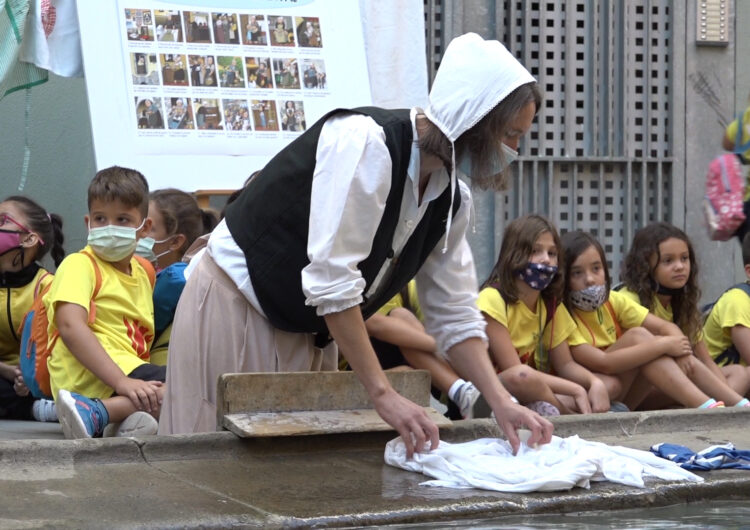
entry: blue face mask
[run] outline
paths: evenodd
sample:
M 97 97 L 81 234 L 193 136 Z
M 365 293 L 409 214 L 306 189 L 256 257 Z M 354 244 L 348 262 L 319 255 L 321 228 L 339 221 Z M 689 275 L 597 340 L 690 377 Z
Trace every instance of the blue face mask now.
M 489 175 L 495 175 L 501 172 L 516 160 L 518 156 L 518 152 L 505 144 L 506 143 L 501 143 L 502 151 L 502 158 L 497 152 L 492 160 L 489 170 Z M 474 170 L 470 153 L 467 151 L 460 158 L 456 165 L 458 170 L 459 170 L 469 177 L 473 176 Z
M 518 278 L 524 281 L 527 285 L 533 289 L 540 291 L 544 290 L 553 280 L 558 271 L 558 267 L 539 263 L 535 263 L 529 262 L 524 268 L 517 271 Z

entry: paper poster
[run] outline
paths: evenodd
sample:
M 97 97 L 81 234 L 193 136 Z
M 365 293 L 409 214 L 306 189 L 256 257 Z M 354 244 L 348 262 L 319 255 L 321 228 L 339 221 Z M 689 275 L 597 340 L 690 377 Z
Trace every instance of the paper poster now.
M 78 5 L 98 167 L 117 163 L 143 170 L 153 188 L 163 183 L 187 189 L 235 187 L 330 109 L 370 104 L 370 94 L 358 2 L 349 0 L 163 1 L 116 0 L 106 7 L 93 0 L 81 0 Z M 97 23 L 87 23 L 86 18 L 96 18 Z

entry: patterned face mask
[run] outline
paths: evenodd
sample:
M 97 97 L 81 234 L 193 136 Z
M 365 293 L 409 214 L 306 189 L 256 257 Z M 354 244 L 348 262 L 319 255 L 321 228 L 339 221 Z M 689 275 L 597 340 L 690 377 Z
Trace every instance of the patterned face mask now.
M 570 292 L 570 298 L 572 303 L 575 307 L 584 311 L 593 311 L 602 305 L 606 301 L 607 293 L 606 285 L 593 285 L 584 289 Z
M 526 267 L 517 271 L 518 278 L 524 281 L 527 285 L 533 289 L 540 291 L 544 290 L 552 281 L 557 273 L 559 267 L 537 263 L 528 262 Z

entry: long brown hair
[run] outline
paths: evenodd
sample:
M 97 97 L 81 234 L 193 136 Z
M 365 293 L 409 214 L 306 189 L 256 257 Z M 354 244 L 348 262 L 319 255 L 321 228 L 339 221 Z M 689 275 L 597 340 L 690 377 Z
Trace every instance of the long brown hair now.
M 497 288 L 507 304 L 516 303 L 519 299 L 515 281 L 519 270 L 526 266 L 532 253 L 534 245 L 538 238 L 546 232 L 551 233 L 558 252 L 558 272 L 552 282 L 540 293 L 545 300 L 561 300 L 564 278 L 564 265 L 563 249 L 557 229 L 547 218 L 535 214 L 531 214 L 515 219 L 505 229 L 498 260 L 482 287 L 492 286 Z
M 596 249 L 600 257 L 605 276 L 605 284 L 607 292 L 606 300 L 608 299 L 611 286 L 611 278 L 604 251 L 600 243 L 595 237 L 588 233 L 578 230 L 564 233 L 561 238 L 564 253 L 565 269 L 564 278 L 564 302 L 569 311 L 572 311 L 574 307 L 571 301 L 570 296 L 571 291 L 569 285 L 571 267 L 578 257 L 591 247 Z
M 697 341 L 700 330 L 700 314 L 698 310 L 698 302 L 701 292 L 697 282 L 698 266 L 692 244 L 686 234 L 678 228 L 666 222 L 655 222 L 636 231 L 630 250 L 625 259 L 624 268 L 621 277 L 627 288 L 637 294 L 642 305 L 653 311 L 657 289 L 657 283 L 654 277 L 654 272 L 660 261 L 659 245 L 671 237 L 685 242 L 689 251 L 690 271 L 685 287 L 678 293 L 671 296 L 671 303 L 674 322 L 690 340 L 694 345 Z M 654 256 L 656 260 L 655 264 L 651 266 Z

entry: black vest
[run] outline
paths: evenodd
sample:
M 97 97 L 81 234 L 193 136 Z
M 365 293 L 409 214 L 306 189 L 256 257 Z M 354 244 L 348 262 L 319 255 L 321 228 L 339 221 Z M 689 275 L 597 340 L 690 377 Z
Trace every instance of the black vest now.
M 344 112 L 368 115 L 384 129 L 386 146 L 392 161 L 391 186 L 381 221 L 374 237 L 371 254 L 357 265 L 366 283 L 366 292 L 387 260 L 393 258 L 392 242 L 398 221 L 412 146 L 412 126 L 408 110 L 388 110 L 372 107 L 364 107 L 352 110 L 337 109 L 324 116 L 309 129 L 276 155 L 229 206 L 226 213 L 226 222 L 232 237 L 244 252 L 253 287 L 262 309 L 273 326 L 284 331 L 328 334 L 323 317 L 317 317 L 315 307 L 307 306 L 302 288 L 301 270 L 308 265 L 307 246 L 312 178 L 315 165 L 318 139 L 324 122 L 334 114 Z M 377 292 L 360 304 L 363 315 L 366 319 L 394 296 L 411 280 L 444 234 L 450 202 L 450 186 L 438 198 L 431 202 L 418 226 L 407 242 L 400 256 L 392 261 L 389 275 L 382 280 Z M 454 201 L 454 216 L 460 205 L 460 192 L 457 185 Z M 362 212 L 363 217 L 374 212 Z

